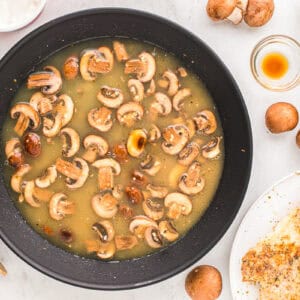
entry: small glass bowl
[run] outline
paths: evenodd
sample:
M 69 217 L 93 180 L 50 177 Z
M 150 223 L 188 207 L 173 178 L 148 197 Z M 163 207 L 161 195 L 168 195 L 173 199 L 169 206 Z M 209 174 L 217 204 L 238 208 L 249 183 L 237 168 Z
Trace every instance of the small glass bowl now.
M 272 35 L 267 37 L 262 40 L 257 44 L 252 52 L 250 61 L 251 65 L 251 70 L 254 77 L 261 85 L 270 90 L 275 91 L 285 91 L 290 89 L 294 87 L 300 83 L 300 44 L 294 39 L 284 35 Z M 280 53 L 286 57 L 288 61 L 289 65 L 286 74 L 278 79 L 273 79 L 269 77 L 263 72 L 262 67 L 262 61 L 266 55 L 271 53 Z

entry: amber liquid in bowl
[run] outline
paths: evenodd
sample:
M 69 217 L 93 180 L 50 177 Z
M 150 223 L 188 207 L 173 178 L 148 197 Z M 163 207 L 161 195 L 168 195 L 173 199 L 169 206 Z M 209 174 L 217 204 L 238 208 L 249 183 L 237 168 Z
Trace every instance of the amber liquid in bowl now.
M 288 59 L 282 54 L 278 52 L 272 52 L 274 53 L 270 53 L 266 54 L 262 61 L 262 63 L 261 67 L 264 74 L 270 78 L 274 80 L 279 79 L 285 75 L 288 71 L 289 65 Z

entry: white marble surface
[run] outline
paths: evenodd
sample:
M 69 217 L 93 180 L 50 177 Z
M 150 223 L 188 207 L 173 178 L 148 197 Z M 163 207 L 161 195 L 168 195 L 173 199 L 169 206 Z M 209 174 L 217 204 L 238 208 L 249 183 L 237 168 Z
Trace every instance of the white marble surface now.
M 292 102 L 300 111 L 300 87 L 284 93 L 273 93 L 264 89 L 256 83 L 250 72 L 249 63 L 250 53 L 256 42 L 269 34 L 286 34 L 300 40 L 300 0 L 275 0 L 276 8 L 273 18 L 265 27 L 257 29 L 251 29 L 243 25 L 236 27 L 224 23 L 220 24 L 212 23 L 205 14 L 205 8 L 206 0 L 165 0 L 161 1 L 153 0 L 101 0 L 57 0 L 48 2 L 43 12 L 36 21 L 24 29 L 11 33 L 0 33 L 0 58 L 23 36 L 40 25 L 56 17 L 72 12 L 88 8 L 99 7 L 125 7 L 148 11 L 157 14 L 174 21 L 190 30 L 205 41 L 221 58 L 229 68 L 240 87 L 248 108 L 252 125 L 254 141 L 254 151 L 253 168 L 249 188 L 240 212 L 226 234 L 212 250 L 196 264 L 213 264 L 222 272 L 224 285 L 220 300 L 231 300 L 228 272 L 230 250 L 234 235 L 241 220 L 248 208 L 263 191 L 275 181 L 293 171 L 300 168 L 300 150 L 295 147 L 294 137 L 295 131 L 277 136 L 270 135 L 266 130 L 264 124 L 264 114 L 267 107 L 272 103 L 279 100 Z M 114 300 L 155 299 L 177 300 L 188 299 L 184 290 L 184 280 L 188 270 L 164 282 L 136 290 L 112 292 L 95 291 L 74 287 L 61 283 L 42 274 L 27 265 L 14 254 L 0 241 L 0 259 L 8 269 L 8 275 L 4 278 L 0 278 L 0 299 L 17 300 L 90 299 Z

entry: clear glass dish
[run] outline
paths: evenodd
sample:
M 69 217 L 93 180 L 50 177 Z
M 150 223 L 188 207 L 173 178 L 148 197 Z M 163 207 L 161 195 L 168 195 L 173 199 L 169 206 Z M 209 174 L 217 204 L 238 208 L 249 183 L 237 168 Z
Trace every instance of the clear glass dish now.
M 251 70 L 255 79 L 263 86 L 269 90 L 278 91 L 285 91 L 290 89 L 294 87 L 300 83 L 300 45 L 297 41 L 290 37 L 283 35 L 272 35 L 267 37 L 262 40 L 257 44 L 252 52 L 250 62 L 251 66 Z M 262 61 L 267 55 L 272 53 L 278 53 L 283 55 L 288 61 L 288 68 L 286 73 L 282 77 L 274 79 L 266 75 L 262 69 Z

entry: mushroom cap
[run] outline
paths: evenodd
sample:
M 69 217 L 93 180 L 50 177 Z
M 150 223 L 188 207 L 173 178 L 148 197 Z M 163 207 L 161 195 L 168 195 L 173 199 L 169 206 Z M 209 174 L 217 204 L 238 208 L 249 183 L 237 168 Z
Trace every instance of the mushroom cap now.
M 184 209 L 181 209 L 181 214 L 186 215 L 188 215 L 192 210 L 192 203 L 190 199 L 184 194 L 176 192 L 174 192 L 169 194 L 165 197 L 164 204 L 166 207 L 170 207 L 174 204 L 181 206 Z
M 153 77 L 156 71 L 156 63 L 154 57 L 150 54 L 146 52 L 142 52 L 139 56 L 139 58 L 141 61 L 146 63 L 146 72 L 142 74 L 138 74 L 137 76 L 140 81 L 144 83 L 149 81 L 152 80 Z
M 99 52 L 97 49 L 86 49 L 81 52 L 80 59 L 79 67 L 80 73 L 83 79 L 89 81 L 94 81 L 96 78 L 96 74 L 89 71 L 88 68 L 89 63 L 92 58 L 101 54 Z
M 200 153 L 200 149 L 199 145 L 195 142 L 191 142 L 185 146 L 178 155 L 178 159 L 177 160 L 179 164 L 186 166 L 190 165 L 199 154 Z
M 115 235 L 115 231 L 113 225 L 110 221 L 106 220 L 102 220 L 104 221 L 97 222 L 93 224 L 92 228 L 98 235 L 102 243 L 103 242 L 107 242 L 112 241 Z
M 129 127 L 133 126 L 133 125 L 136 121 L 141 120 L 144 114 L 144 110 L 142 105 L 139 103 L 134 101 L 130 101 L 120 106 L 117 111 L 117 117 L 118 121 L 122 124 L 124 124 Z
M 223 20 L 229 16 L 233 11 L 237 4 L 237 0 L 208 0 L 207 6 L 206 7 L 207 13 L 210 18 L 215 21 Z
M 259 27 L 264 25 L 265 24 L 272 18 L 274 10 L 274 1 L 272 0 L 249 0 L 246 12 L 244 16 L 244 21 L 251 27 Z
M 180 111 L 183 107 L 183 102 L 187 97 L 191 96 L 191 90 L 188 88 L 182 88 L 175 94 L 172 101 L 173 105 L 173 107 L 176 111 Z
M 136 79 L 129 79 L 128 83 L 128 87 L 130 92 L 132 96 L 132 100 L 135 101 L 139 102 L 143 100 L 144 96 L 144 86 L 142 82 L 140 80 Z
M 24 197 L 26 202 L 31 206 L 35 208 L 40 207 L 40 205 L 41 205 L 39 201 L 37 201 L 33 195 L 34 190 L 35 186 L 35 184 L 33 180 L 29 181 L 27 181 L 24 188 Z
M 87 149 L 91 147 L 96 150 L 99 156 L 104 156 L 108 151 L 109 146 L 105 139 L 100 136 L 96 135 L 89 135 L 87 136 L 86 136 L 83 142 L 84 148 Z
M 147 142 L 147 133 L 142 129 L 136 129 L 132 131 L 131 131 L 128 138 L 126 146 L 127 146 L 127 150 L 129 154 L 133 157 L 138 157 L 143 153 L 145 146 Z
M 164 220 L 159 222 L 159 229 L 160 233 L 164 238 L 170 242 L 174 241 L 175 240 L 179 237 L 179 234 L 170 221 Z
M 220 145 L 222 137 L 215 137 L 202 147 L 202 155 L 204 158 L 213 159 L 217 158 L 220 154 L 221 152 Z
M 37 186 L 40 188 L 46 188 L 50 186 L 56 179 L 57 177 L 57 173 L 56 166 L 54 165 L 47 168 L 45 174 L 40 177 L 36 178 L 35 181 L 36 186 Z
M 119 89 L 105 85 L 101 87 L 99 93 L 97 94 L 97 98 L 101 103 L 107 107 L 112 108 L 117 108 L 123 103 L 124 99 L 124 97 L 122 91 Z
M 99 217 L 108 219 L 113 217 L 117 212 L 118 210 L 118 205 L 117 207 L 118 202 L 116 198 L 112 196 L 110 192 L 106 191 L 103 192 L 95 195 L 94 195 L 91 201 L 92 207 L 94 211 Z
M 145 236 L 145 240 L 150 247 L 153 248 L 159 248 L 163 246 L 163 243 L 162 238 L 160 234 L 159 229 L 156 227 L 154 227 L 150 226 L 146 228 L 144 238 Z
M 150 227 L 158 228 L 158 226 L 156 222 L 150 218 L 146 216 L 142 215 L 138 215 L 134 217 L 133 217 L 129 225 L 129 230 L 133 233 L 134 233 L 136 228 L 140 226 L 147 227 L 152 226 Z
M 111 167 L 114 171 L 115 176 L 116 175 L 119 175 L 121 171 L 121 167 L 119 163 L 115 160 L 111 158 L 103 158 L 105 159 L 101 159 L 96 161 L 91 165 L 97 168 L 107 167 Z
M 63 94 L 59 96 L 58 100 L 58 104 L 57 106 L 58 110 L 58 114 L 62 116 L 62 127 L 66 126 L 71 120 L 73 116 L 74 112 L 74 103 L 71 97 L 66 94 Z
M 197 130 L 201 133 L 207 134 L 209 135 L 215 132 L 217 128 L 217 121 L 215 116 L 214 113 L 209 110 L 203 110 L 199 112 L 198 112 L 194 118 L 193 119 L 197 128 Z
M 143 200 L 142 206 L 145 214 L 150 218 L 156 221 L 162 218 L 164 214 L 164 208 L 162 204 L 158 202 L 153 201 L 151 198 L 147 198 L 144 202 Z
M 63 156 L 67 157 L 71 157 L 75 155 L 79 150 L 80 146 L 80 139 L 79 135 L 74 129 L 69 127 L 70 128 L 64 127 L 60 132 L 60 134 L 63 140 L 63 147 L 62 152 Z
M 112 116 L 112 111 L 109 109 L 103 106 L 103 107 L 91 109 L 88 114 L 88 122 L 90 126 L 102 132 L 106 132 L 110 130 L 113 125 Z
M 49 138 L 54 137 L 57 135 L 62 127 L 62 117 L 60 114 L 56 114 L 56 115 L 53 120 L 47 117 L 44 117 L 43 120 L 43 128 L 42 130 L 44 135 Z
M 154 97 L 156 101 L 153 104 L 152 102 L 151 108 L 153 109 L 163 116 L 165 116 L 172 112 L 172 103 L 169 97 L 163 93 L 159 92 L 158 92 L 156 93 L 155 93 Z
M 81 174 L 77 180 L 68 180 L 68 178 L 66 179 L 68 183 L 67 182 L 66 186 L 71 189 L 76 189 L 82 187 L 86 181 L 89 174 L 89 167 L 87 163 L 84 159 L 80 158 L 76 157 L 78 158 L 74 158 L 73 163 L 74 164 L 75 164 L 77 168 L 81 169 Z
M 168 89 L 167 91 L 168 95 L 172 97 L 173 96 L 178 92 L 179 87 L 179 83 L 178 79 L 176 75 L 173 71 L 169 70 L 166 70 L 163 74 L 163 78 L 168 80 L 169 82 Z

